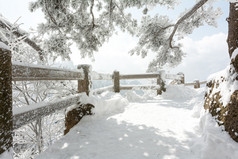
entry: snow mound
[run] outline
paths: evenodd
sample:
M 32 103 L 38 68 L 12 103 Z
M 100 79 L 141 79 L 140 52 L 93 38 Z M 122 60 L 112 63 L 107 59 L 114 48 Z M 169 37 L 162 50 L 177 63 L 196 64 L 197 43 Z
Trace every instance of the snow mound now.
M 197 91 L 193 88 L 187 87 L 183 85 L 168 85 L 166 89 L 166 90 L 167 91 L 162 93 L 162 97 L 166 99 L 191 99 L 193 97 L 197 95 Z
M 115 114 L 118 113 L 123 112 L 125 107 L 129 104 L 128 100 L 124 98 L 119 94 L 113 93 L 108 91 L 103 93 L 99 96 L 93 96 L 89 97 L 91 102 L 91 103 L 96 107 L 92 110 L 94 114 L 95 113 L 94 117 L 102 117 Z
M 0 155 L 0 159 L 13 159 L 13 152 L 11 148 L 10 151 L 6 151 Z
M 199 122 L 198 130 L 199 130 L 201 134 L 200 138 L 195 139 L 194 143 L 191 146 L 191 150 L 197 154 L 201 159 L 237 159 L 238 153 L 238 144 L 234 141 L 231 138 L 226 131 L 223 131 L 222 129 L 217 123 L 210 113 L 203 110 L 201 113 L 200 124 Z
M 124 94 L 126 95 L 124 95 L 127 100 L 131 102 L 140 102 L 144 101 L 144 100 L 143 96 L 141 96 L 135 93 L 137 92 L 134 91 L 129 91 Z
M 10 50 L 10 49 L 7 45 L 2 42 L 0 42 L 0 47 L 1 49 Z

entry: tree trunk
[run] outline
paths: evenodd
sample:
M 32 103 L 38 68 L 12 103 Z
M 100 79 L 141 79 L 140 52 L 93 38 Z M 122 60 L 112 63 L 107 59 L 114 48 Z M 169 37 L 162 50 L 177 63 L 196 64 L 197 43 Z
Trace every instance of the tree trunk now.
M 227 41 L 228 45 L 228 49 L 230 57 L 231 57 L 233 52 L 238 46 L 238 3 L 230 3 L 230 11 L 228 19 L 227 17 L 228 27 L 228 36 Z M 238 70 L 237 68 L 236 70 Z

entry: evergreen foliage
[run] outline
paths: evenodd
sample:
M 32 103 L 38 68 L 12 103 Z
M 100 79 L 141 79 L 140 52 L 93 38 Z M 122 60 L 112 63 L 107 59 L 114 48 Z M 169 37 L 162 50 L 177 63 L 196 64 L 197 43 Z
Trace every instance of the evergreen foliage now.
M 170 66 L 175 66 L 179 64 L 185 54 L 181 49 L 181 45 L 179 41 L 185 36 L 192 33 L 194 29 L 201 26 L 206 23 L 209 25 L 216 26 L 215 20 L 221 13 L 220 9 L 215 9 L 212 5 L 212 0 L 198 0 L 192 8 L 184 12 L 178 17 L 176 21 L 171 20 L 169 16 L 162 16 L 158 14 L 151 16 L 150 13 L 150 9 L 157 5 L 166 6 L 173 9 L 177 5 L 179 5 L 179 1 L 169 0 L 84 0 L 38 0 L 31 3 L 30 10 L 33 11 L 37 9 L 41 9 L 45 16 L 47 22 L 40 24 L 38 28 L 41 39 L 45 39 L 41 42 L 47 50 L 55 58 L 60 55 L 64 59 L 69 58 L 69 54 L 71 53 L 70 46 L 72 42 L 76 43 L 82 57 L 88 56 L 93 58 L 93 53 L 99 49 L 119 28 L 122 31 L 127 31 L 132 35 L 136 35 L 139 39 L 137 46 L 131 49 L 130 53 L 131 55 L 136 54 L 145 57 L 149 52 L 156 53 L 155 59 L 150 63 L 148 71 L 155 71 L 165 65 Z M 131 16 L 130 9 L 131 7 L 141 9 L 144 15 L 139 22 Z

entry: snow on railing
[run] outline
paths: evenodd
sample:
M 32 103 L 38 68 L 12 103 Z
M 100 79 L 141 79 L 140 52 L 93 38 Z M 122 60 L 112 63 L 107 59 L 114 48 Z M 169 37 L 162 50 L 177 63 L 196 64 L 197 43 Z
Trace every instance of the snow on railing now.
M 89 83 L 90 78 L 88 77 L 89 73 L 90 67 L 89 65 L 79 65 L 77 70 L 62 69 L 43 66 L 39 65 L 25 64 L 13 62 L 12 69 L 12 81 L 39 80 L 78 80 L 78 93 L 84 92 L 88 94 L 89 87 Z M 35 120 L 40 117 L 43 117 L 50 114 L 55 112 L 56 110 L 60 110 L 79 103 L 80 95 L 69 97 L 58 101 L 54 101 L 45 103 L 39 103 L 22 108 L 18 108 L 13 110 L 14 114 L 13 119 L 13 128 L 16 129 Z
M 46 116 L 55 112 L 58 110 L 61 110 L 71 106 L 78 103 L 83 94 L 79 94 L 69 97 L 67 97 L 64 99 L 59 100 L 50 102 L 43 102 L 35 104 L 30 105 L 25 107 L 15 108 L 13 110 L 13 129 L 15 129 L 19 128 L 24 125 L 28 124 L 36 120 L 37 118 Z
M 18 62 L 13 62 L 12 65 L 12 80 L 15 81 L 21 81 L 44 80 L 79 80 L 84 78 L 84 75 L 83 70 L 78 70 L 62 69 L 50 67 L 43 66 L 41 65 L 25 64 Z

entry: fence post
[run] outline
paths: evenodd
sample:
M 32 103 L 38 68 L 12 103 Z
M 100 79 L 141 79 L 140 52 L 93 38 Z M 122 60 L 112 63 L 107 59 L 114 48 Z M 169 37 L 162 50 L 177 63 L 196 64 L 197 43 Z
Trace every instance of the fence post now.
M 194 86 L 195 90 L 196 88 L 200 88 L 200 84 L 199 80 L 194 80 Z
M 87 95 L 89 95 L 90 89 L 92 84 L 91 83 L 91 75 L 90 77 L 91 66 L 89 65 L 78 65 L 78 69 L 83 69 L 84 75 L 84 79 L 82 80 L 78 80 L 78 91 L 79 93 L 84 92 L 86 92 Z
M 165 84 L 162 78 L 161 79 L 161 75 L 158 75 L 157 80 L 157 85 L 161 86 L 159 87 L 161 88 L 157 89 L 157 95 L 161 95 L 163 90 L 164 93 L 166 91 Z
M 90 104 L 81 104 L 79 101 L 78 106 L 78 107 L 68 112 L 67 113 L 65 117 L 65 126 L 64 135 L 66 135 L 70 130 L 73 127 L 82 119 L 84 115 L 92 115 L 91 110 L 94 106 Z M 87 95 L 89 95 L 90 89 L 92 85 L 91 78 L 91 66 L 89 65 L 78 65 L 78 69 L 83 69 L 84 75 L 84 79 L 82 80 L 78 80 L 78 93 L 86 92 Z
M 113 75 L 114 87 L 114 92 L 119 93 L 120 91 L 120 73 L 118 71 L 114 71 Z
M 180 84 L 185 84 L 185 78 L 184 73 L 180 72 L 176 74 L 180 76 L 181 76 L 180 82 L 182 83 Z
M 11 51 L 0 48 L 0 154 L 12 147 L 12 139 L 13 123 L 12 104 L 12 72 L 11 55 Z

